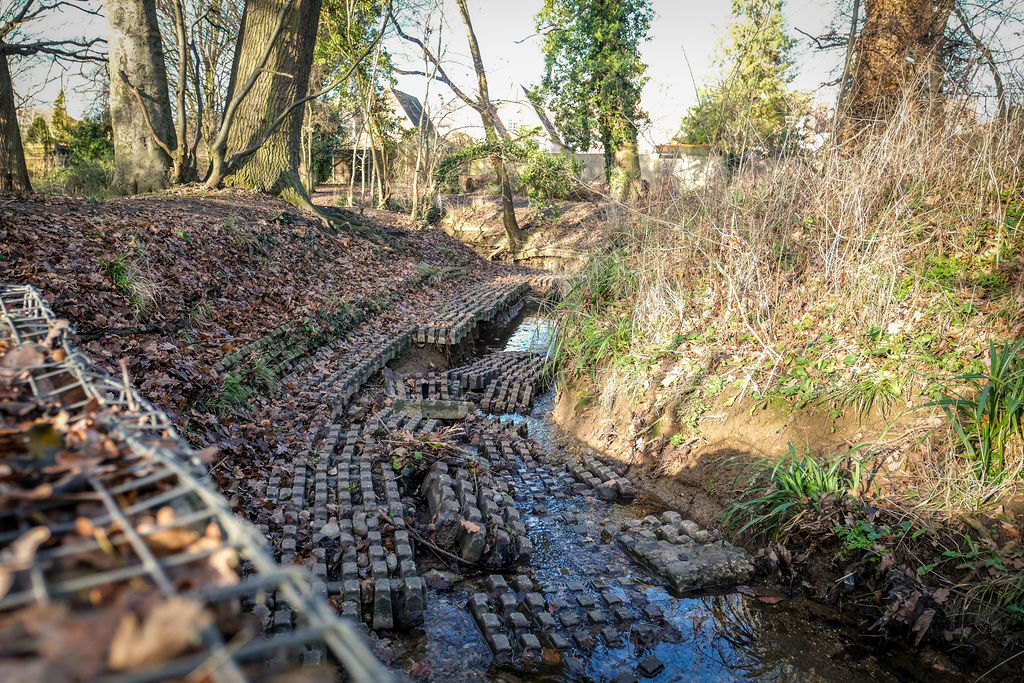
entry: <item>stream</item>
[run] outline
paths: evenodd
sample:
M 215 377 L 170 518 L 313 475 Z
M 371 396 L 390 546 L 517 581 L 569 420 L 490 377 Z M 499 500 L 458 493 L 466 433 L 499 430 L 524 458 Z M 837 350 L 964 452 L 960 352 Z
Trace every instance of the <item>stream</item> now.
M 630 503 L 609 502 L 568 490 L 551 495 L 552 488 L 535 487 L 525 476 L 515 491 L 515 503 L 534 549 L 530 562 L 517 573 L 460 577 L 438 563 L 427 579 L 428 592 L 423 626 L 398 636 L 392 647 L 404 669 L 434 681 L 688 681 L 697 680 L 830 681 L 909 680 L 916 665 L 901 666 L 902 658 L 866 641 L 826 609 L 804 600 L 759 599 L 733 588 L 692 593 L 676 592 L 601 530 L 666 512 L 663 505 L 640 491 Z M 540 609 L 560 618 L 561 632 L 573 634 L 567 648 L 551 637 L 532 659 L 525 656 L 498 666 L 496 653 L 466 606 L 475 599 L 492 601 L 505 584 L 523 599 L 524 593 L 541 594 Z M 477 345 L 478 356 L 497 351 L 528 351 L 544 354 L 554 328 L 534 310 L 523 311 L 508 327 L 488 333 Z M 564 452 L 573 440 L 551 420 L 556 390 L 551 389 L 537 398 L 529 415 L 502 414 L 491 417 L 526 425 L 530 437 L 548 452 Z M 540 625 L 554 620 L 531 611 L 529 598 L 503 613 L 510 639 L 523 638 L 525 616 Z

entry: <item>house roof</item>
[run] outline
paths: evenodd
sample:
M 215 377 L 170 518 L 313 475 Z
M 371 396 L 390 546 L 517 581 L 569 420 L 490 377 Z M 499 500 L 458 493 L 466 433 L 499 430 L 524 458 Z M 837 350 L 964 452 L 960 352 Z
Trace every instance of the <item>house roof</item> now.
M 419 99 L 412 95 L 396 89 L 392 88 L 390 92 L 401 109 L 401 111 L 409 120 L 413 127 L 418 127 L 422 120 L 425 132 L 428 136 L 434 136 L 436 133 L 433 125 L 429 118 L 425 116 L 422 104 Z

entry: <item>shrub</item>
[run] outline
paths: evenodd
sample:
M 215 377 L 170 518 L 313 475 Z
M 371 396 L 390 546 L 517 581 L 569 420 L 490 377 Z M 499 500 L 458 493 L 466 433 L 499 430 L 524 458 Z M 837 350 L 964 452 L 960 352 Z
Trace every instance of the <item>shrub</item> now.
M 528 151 L 526 164 L 520 169 L 519 176 L 520 189 L 526 192 L 531 204 L 539 208 L 548 208 L 554 205 L 557 201 L 570 199 L 573 195 L 582 169 L 582 162 L 572 156 L 548 154 L 540 150 L 536 143 L 532 143 Z

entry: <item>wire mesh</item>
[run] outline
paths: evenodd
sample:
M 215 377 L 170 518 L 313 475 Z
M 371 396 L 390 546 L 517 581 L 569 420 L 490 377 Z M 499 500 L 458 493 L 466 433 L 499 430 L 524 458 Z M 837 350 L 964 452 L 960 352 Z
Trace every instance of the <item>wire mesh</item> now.
M 154 666 L 110 667 L 103 670 L 104 680 L 145 681 L 183 677 L 228 681 L 261 679 L 273 670 L 313 662 L 329 652 L 353 681 L 391 681 L 393 675 L 372 656 L 356 626 L 335 614 L 322 598 L 323 590 L 304 569 L 276 565 L 257 529 L 232 513 L 226 500 L 203 480 L 205 471 L 192 449 L 181 439 L 167 416 L 142 397 L 125 379 L 118 380 L 101 371 L 68 342 L 67 324 L 57 319 L 35 288 L 0 284 L 0 338 L 16 345 L 34 343 L 56 350 L 47 362 L 27 368 L 22 375 L 37 403 L 67 414 L 68 425 L 98 414 L 117 453 L 47 485 L 46 495 L 35 495 L 0 509 L 0 579 L 10 577 L 8 589 L 0 580 L 0 618 L 12 618 L 43 606 L 59 605 L 71 616 L 94 613 L 117 593 L 153 600 L 179 598 L 200 603 L 208 620 L 188 649 Z M 32 533 L 45 540 L 28 559 L 13 551 Z

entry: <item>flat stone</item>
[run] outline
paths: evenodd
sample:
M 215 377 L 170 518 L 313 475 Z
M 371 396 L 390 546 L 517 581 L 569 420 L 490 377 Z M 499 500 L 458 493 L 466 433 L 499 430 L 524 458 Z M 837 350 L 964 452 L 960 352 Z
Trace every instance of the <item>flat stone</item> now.
M 587 594 L 581 594 L 577 596 L 577 601 L 581 608 L 585 609 L 589 609 L 593 608 L 597 604 L 593 597 Z
M 648 678 L 656 675 L 664 669 L 664 663 L 654 655 L 650 654 L 638 664 L 637 671 L 639 673 L 643 676 Z
M 538 651 L 541 649 L 541 645 L 537 636 L 531 633 L 523 633 L 519 639 L 522 646 L 526 649 Z
M 657 605 L 651 604 L 646 604 L 642 610 L 645 617 L 650 620 L 655 620 L 663 618 L 663 612 Z
M 579 616 L 572 612 L 565 612 L 558 615 L 565 628 L 571 628 L 578 625 L 581 621 Z
M 479 615 L 489 611 L 486 594 L 482 593 L 474 593 L 469 599 L 467 603 L 467 609 L 475 616 L 479 618 Z
M 557 633 L 552 633 L 548 635 L 548 639 L 552 647 L 556 650 L 568 650 L 571 646 L 570 641 L 561 634 Z
M 613 608 L 612 612 L 616 619 L 621 623 L 626 623 L 633 620 L 633 612 L 623 605 L 620 605 Z
M 557 625 L 552 615 L 547 612 L 540 612 L 534 615 L 534 620 L 542 631 L 548 632 L 557 628 Z
M 494 655 L 496 663 L 500 665 L 508 664 L 511 660 L 512 650 L 511 644 L 507 636 L 499 633 L 495 633 L 487 636 L 487 641 Z
M 512 581 L 512 586 L 517 592 L 524 593 L 532 592 L 534 588 L 533 581 L 528 576 L 522 575 L 517 575 Z
M 497 615 L 490 613 L 480 614 L 478 618 L 478 622 L 481 629 L 486 635 L 490 635 L 496 633 L 500 630 L 500 621 Z
M 545 602 L 543 596 L 538 593 L 529 593 L 524 596 L 523 601 L 528 610 L 533 613 L 545 610 Z
M 606 603 L 610 606 L 614 606 L 622 603 L 622 599 L 612 590 L 606 590 L 601 593 L 602 597 Z
M 518 606 L 518 601 L 514 594 L 506 592 L 499 595 L 498 598 L 498 607 L 501 612 L 506 615 L 516 610 Z
M 513 612 L 508 618 L 511 628 L 517 632 L 528 628 L 530 626 L 526 616 L 519 612 Z
M 607 617 L 604 613 L 599 610 L 591 610 L 586 613 L 588 618 L 592 623 L 599 624 L 604 624 L 608 621 Z
M 488 577 L 486 585 L 491 592 L 505 592 L 508 588 L 504 578 L 500 575 L 492 575 Z

